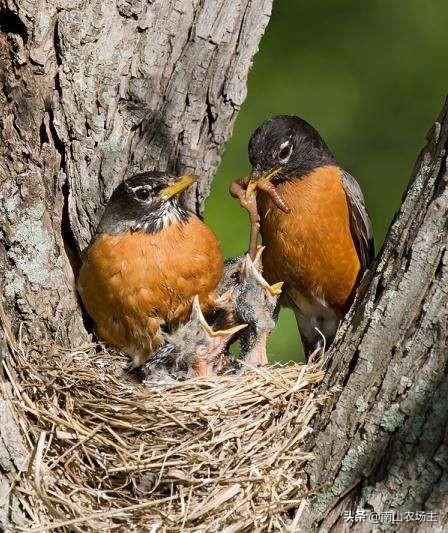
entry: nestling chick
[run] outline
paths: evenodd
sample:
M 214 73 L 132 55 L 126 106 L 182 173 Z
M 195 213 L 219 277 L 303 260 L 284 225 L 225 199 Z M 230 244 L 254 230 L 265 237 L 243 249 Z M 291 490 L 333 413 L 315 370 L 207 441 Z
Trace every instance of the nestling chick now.
M 278 316 L 280 295 L 283 282 L 278 282 L 271 286 L 262 275 L 261 255 L 264 248 L 260 246 L 254 261 L 247 254 L 243 260 L 240 285 L 235 289 L 235 316 L 237 321 L 243 321 L 249 325 L 239 336 L 242 352 L 245 362 L 254 366 L 263 366 L 268 364 L 266 347 L 268 336 L 275 327 Z
M 189 320 L 172 333 L 165 335 L 165 344 L 154 351 L 151 355 L 149 361 L 141 367 L 140 372 L 143 379 L 153 377 L 164 371 L 170 375 L 177 378 L 205 377 L 213 375 L 220 370 L 225 361 L 225 349 L 230 340 L 236 333 L 245 328 L 247 324 L 240 324 L 224 330 L 213 330 L 207 322 L 202 313 L 198 296 L 194 296 L 191 314 Z
M 232 339 L 240 341 L 243 358 L 250 364 L 259 366 L 267 364 L 266 347 L 267 338 L 276 325 L 278 313 L 278 301 L 280 297 L 282 282 L 270 286 L 262 276 L 262 265 L 261 258 L 264 247 L 259 247 L 253 262 L 249 255 L 239 256 L 225 260 L 224 272 L 217 288 L 217 293 L 231 295 L 231 301 L 224 316 L 222 312 L 217 315 L 213 323 L 222 328 L 237 324 L 243 320 L 249 326 Z

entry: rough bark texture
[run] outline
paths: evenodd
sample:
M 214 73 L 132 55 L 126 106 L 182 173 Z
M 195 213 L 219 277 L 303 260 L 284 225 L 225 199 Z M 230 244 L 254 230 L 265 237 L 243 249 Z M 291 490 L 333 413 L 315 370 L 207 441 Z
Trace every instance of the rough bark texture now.
M 272 0 L 104 0 L 90 2 L 76 0 L 0 0 L 0 276 L 2 323 L 16 331 L 21 323 L 21 336 L 29 346 L 35 339 L 52 338 L 66 344 L 78 345 L 87 338 L 74 287 L 74 274 L 79 265 L 79 253 L 89 241 L 106 201 L 114 188 L 126 175 L 155 168 L 175 173 L 192 172 L 200 176 L 199 184 L 188 199 L 191 208 L 200 213 L 240 106 L 246 95 L 246 82 L 251 63 L 269 18 Z M 0 527 L 5 520 L 11 481 L 23 465 L 12 414 L 2 410 L 2 391 L 0 396 Z M 0 338 L 0 363 L 6 351 L 6 338 Z
M 271 0 L 227 0 L 220 2 L 209 0 L 103 0 L 89 3 L 72 0 L 0 0 L 0 175 L 2 180 L 0 213 L 1 235 L 0 256 L 4 266 L 0 273 L 7 309 L 15 325 L 20 319 L 44 333 L 59 334 L 63 341 L 83 338 L 83 328 L 73 288 L 72 264 L 88 242 L 101 214 L 103 205 L 123 177 L 137 171 L 159 168 L 178 173 L 186 171 L 197 173 L 202 179 L 189 198 L 190 206 L 200 212 L 239 108 L 245 97 L 247 73 L 270 14 Z
M 8 331 L 24 324 L 20 332 L 25 342 L 48 336 L 68 344 L 81 342 L 87 337 L 73 286 L 79 251 L 87 244 L 111 190 L 127 174 L 156 167 L 176 172 L 197 172 L 202 179 L 188 201 L 199 213 L 245 92 L 246 76 L 270 12 L 271 0 L 102 0 L 88 3 L 77 0 L 0 0 L 0 284 L 3 296 L 0 318 L 4 329 L 0 342 L 1 355 L 7 353 Z M 437 509 L 441 526 L 447 507 L 448 331 L 447 318 L 448 254 L 447 250 L 448 190 L 446 172 L 448 123 L 446 107 L 433 129 L 399 213 L 393 225 L 375 269 L 330 353 L 331 362 L 324 387 L 342 387 L 318 418 L 311 447 L 317 458 L 309 467 L 310 488 L 318 494 L 298 522 L 305 531 L 317 526 L 344 529 L 343 510 L 355 505 L 376 511 Z M 0 393 L 0 523 L 21 523 L 20 511 L 9 497 L 14 477 L 26 467 L 13 413 L 4 408 L 5 388 Z M 372 524 L 360 523 L 354 529 L 369 530 Z
M 368 520 L 348 525 L 344 511 L 357 508 L 382 513 L 389 511 L 438 511 L 438 522 L 421 524 L 409 522 L 392 526 L 394 530 L 409 531 L 418 527 L 443 529 L 448 523 L 448 252 L 448 185 L 447 166 L 448 134 L 448 105 L 446 105 L 428 136 L 428 143 L 420 156 L 401 208 L 393 223 L 373 270 L 360 292 L 350 315 L 329 354 L 330 362 L 323 388 L 340 388 L 316 421 L 314 436 L 309 447 L 317 457 L 309 466 L 310 488 L 318 493 L 301 518 L 301 529 L 308 530 L 319 525 L 322 530 L 342 531 L 350 526 L 357 531 L 370 531 L 374 524 Z

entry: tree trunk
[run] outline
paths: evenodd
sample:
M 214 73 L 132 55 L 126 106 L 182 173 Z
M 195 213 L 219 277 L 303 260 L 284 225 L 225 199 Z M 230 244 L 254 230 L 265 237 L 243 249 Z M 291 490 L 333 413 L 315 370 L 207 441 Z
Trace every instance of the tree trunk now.
M 304 531 L 317 526 L 324 530 L 342 531 L 350 527 L 357 531 L 371 531 L 377 518 L 385 526 L 390 518 L 387 512 L 427 512 L 419 516 L 401 515 L 405 520 L 392 526 L 393 530 L 411 531 L 415 528 L 447 527 L 448 519 L 448 272 L 448 187 L 447 164 L 448 134 L 448 103 L 428 135 L 428 143 L 420 156 L 401 208 L 392 225 L 383 248 L 370 275 L 364 282 L 349 316 L 329 353 L 329 367 L 322 389 L 327 390 L 334 388 L 336 392 L 314 423 L 314 433 L 308 447 L 317 457 L 308 467 L 310 489 L 317 494 L 297 522 Z M 359 510 L 355 521 L 348 512 Z
M 3 357 L 13 337 L 5 332 L 18 330 L 26 344 L 48 337 L 70 345 L 88 338 L 74 289 L 74 273 L 78 267 L 80 250 L 87 244 L 110 192 L 125 175 L 153 168 L 194 172 L 202 178 L 189 198 L 190 206 L 200 212 L 244 94 L 248 70 L 269 16 L 271 0 L 176 1 L 172 0 L 102 0 L 85 5 L 75 0 L 0 0 L 0 284 L 2 288 L 0 348 Z M 344 511 L 357 506 L 370 512 L 438 510 L 438 527 L 446 520 L 448 444 L 447 429 L 448 254 L 447 250 L 448 193 L 446 167 L 448 140 L 448 111 L 445 107 L 418 162 L 414 178 L 380 255 L 332 349 L 324 389 L 338 389 L 315 422 L 315 431 L 309 447 L 317 457 L 308 467 L 310 489 L 317 494 L 307 509 L 295 518 L 299 528 L 371 529 L 371 522 L 345 523 Z M 6 388 L 0 392 L 0 522 L 20 524 L 22 515 L 9 494 L 15 476 L 26 467 L 13 413 L 2 408 Z M 416 522 L 393 526 L 408 531 Z
M 167 169 L 175 173 L 194 172 L 201 178 L 196 189 L 190 193 L 189 205 L 199 213 L 209 192 L 211 180 L 241 104 L 245 98 L 247 74 L 270 14 L 271 0 L 180 1 L 172 0 L 106 0 L 81 4 L 72 0 L 0 0 L 0 173 L 2 181 L 2 203 L 0 207 L 2 276 L 7 312 L 15 325 L 25 319 L 28 334 L 41 336 L 47 332 L 63 341 L 82 340 L 84 332 L 73 285 L 73 272 L 80 250 L 86 246 L 102 212 L 102 207 L 117 184 L 127 175 L 152 168 Z
M 126 175 L 155 168 L 175 173 L 192 172 L 201 176 L 196 189 L 189 194 L 189 207 L 200 213 L 239 109 L 246 95 L 246 82 L 251 63 L 269 18 L 272 0 L 101 0 L 93 2 L 69 0 L 0 0 L 0 285 L 2 292 L 0 306 L 2 326 L 16 331 L 21 323 L 21 338 L 30 346 L 36 340 L 51 338 L 67 345 L 76 345 L 88 339 L 74 287 L 80 252 L 88 243 L 106 202 L 115 187 Z M 0 528 L 6 517 L 10 481 L 23 466 L 12 415 L 5 411 L 0 418 Z M 6 352 L 6 338 L 0 338 L 1 360 Z

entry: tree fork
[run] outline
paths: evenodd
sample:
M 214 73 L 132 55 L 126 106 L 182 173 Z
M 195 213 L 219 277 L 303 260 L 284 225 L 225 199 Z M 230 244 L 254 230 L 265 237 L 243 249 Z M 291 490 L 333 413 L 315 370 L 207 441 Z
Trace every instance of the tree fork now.
M 310 490 L 316 494 L 297 522 L 305 530 L 318 526 L 325 530 L 345 526 L 344 510 L 358 508 L 373 512 L 434 510 L 438 512 L 438 526 L 447 521 L 448 413 L 448 189 L 447 162 L 448 138 L 448 103 L 428 134 L 428 142 L 419 157 L 401 207 L 389 231 L 383 248 L 360 290 L 351 311 L 328 354 L 329 364 L 322 390 L 338 390 L 315 419 L 313 434 L 307 446 L 316 456 L 308 466 Z M 358 523 L 354 529 L 368 531 L 372 523 Z M 409 529 L 419 525 L 406 523 L 401 526 Z

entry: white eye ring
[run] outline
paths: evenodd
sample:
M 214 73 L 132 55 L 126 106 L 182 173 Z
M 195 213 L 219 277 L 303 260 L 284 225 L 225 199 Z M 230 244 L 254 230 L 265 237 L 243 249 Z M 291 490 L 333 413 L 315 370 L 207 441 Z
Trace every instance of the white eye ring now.
M 149 200 L 151 196 L 151 192 L 149 187 L 147 186 L 139 186 L 133 188 L 133 191 L 137 199 L 141 201 L 145 202 Z
M 292 145 L 290 141 L 285 141 L 280 145 L 278 153 L 278 159 L 283 163 L 287 163 L 289 160 L 291 156 L 293 149 Z

